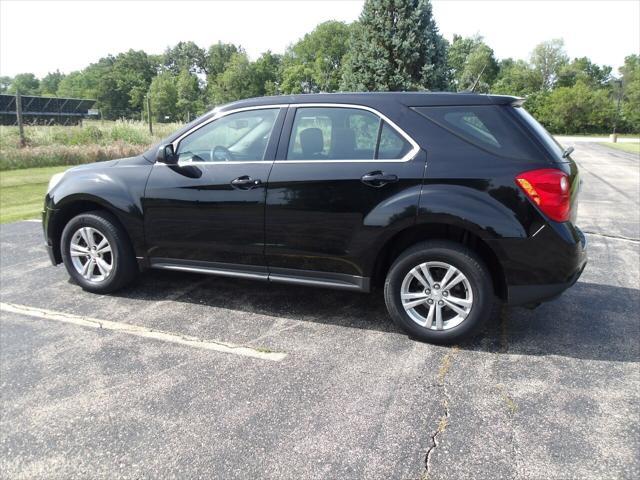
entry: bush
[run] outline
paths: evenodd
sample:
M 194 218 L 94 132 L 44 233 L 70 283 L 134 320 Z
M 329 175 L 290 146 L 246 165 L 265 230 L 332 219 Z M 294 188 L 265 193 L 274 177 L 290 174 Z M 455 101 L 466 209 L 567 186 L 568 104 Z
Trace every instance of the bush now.
M 152 143 L 152 138 L 148 132 L 141 129 L 137 126 L 139 125 L 132 122 L 122 121 L 118 121 L 111 127 L 110 136 L 111 140 L 120 141 L 136 145 L 146 145 Z

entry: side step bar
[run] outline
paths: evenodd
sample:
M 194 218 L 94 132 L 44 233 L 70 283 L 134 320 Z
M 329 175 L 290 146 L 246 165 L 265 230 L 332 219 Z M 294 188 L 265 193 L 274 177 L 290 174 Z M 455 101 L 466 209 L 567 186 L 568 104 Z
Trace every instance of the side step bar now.
M 261 267 L 213 262 L 202 262 L 164 258 L 150 258 L 149 263 L 151 268 L 213 275 L 293 284 L 365 292 L 370 292 L 370 278 L 359 276 L 328 272 L 309 271 L 295 269 L 271 268 L 269 272 L 266 267 Z

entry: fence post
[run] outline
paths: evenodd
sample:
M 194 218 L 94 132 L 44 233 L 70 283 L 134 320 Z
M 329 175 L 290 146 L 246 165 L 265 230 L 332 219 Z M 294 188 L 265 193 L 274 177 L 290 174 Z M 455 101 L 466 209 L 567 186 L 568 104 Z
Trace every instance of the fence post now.
M 147 96 L 147 110 L 149 127 L 149 131 L 151 135 L 153 135 L 152 116 L 150 98 L 150 96 Z
M 26 147 L 26 142 L 24 134 L 23 122 L 22 113 L 22 102 L 20 92 L 16 91 L 15 99 L 16 105 L 16 112 L 17 120 L 19 131 L 20 143 L 20 147 Z

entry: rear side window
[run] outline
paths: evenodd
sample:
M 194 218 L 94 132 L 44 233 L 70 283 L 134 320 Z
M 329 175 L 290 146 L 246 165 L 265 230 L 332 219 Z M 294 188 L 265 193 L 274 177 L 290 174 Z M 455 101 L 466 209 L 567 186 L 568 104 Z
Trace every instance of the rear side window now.
M 287 160 L 331 160 L 401 160 L 412 150 L 412 144 L 396 130 L 377 115 L 364 109 L 341 107 L 301 107 L 297 107 L 290 137 L 287 155 Z
M 378 149 L 378 156 L 375 158 L 382 159 L 396 159 L 403 158 L 412 148 L 411 144 L 385 122 L 382 125 L 382 129 L 380 133 L 380 139 Z
M 504 109 L 514 107 L 490 106 L 458 106 L 436 107 L 415 107 L 416 111 L 471 144 L 495 154 L 506 157 L 538 161 L 542 154 L 526 133 Z

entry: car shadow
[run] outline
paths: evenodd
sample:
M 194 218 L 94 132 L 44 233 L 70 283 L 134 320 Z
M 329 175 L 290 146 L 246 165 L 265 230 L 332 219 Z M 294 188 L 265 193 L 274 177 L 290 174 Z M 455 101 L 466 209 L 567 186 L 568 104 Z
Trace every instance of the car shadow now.
M 590 360 L 638 362 L 640 358 L 639 333 L 640 292 L 636 289 L 583 282 L 579 282 L 557 299 L 546 303 L 533 310 L 516 307 L 504 307 L 498 316 L 488 323 L 480 335 L 459 345 L 463 350 L 539 356 L 555 355 Z M 219 277 L 211 277 L 187 273 L 153 270 L 143 273 L 132 287 L 116 294 L 120 297 L 153 301 L 169 300 L 302 321 L 386 332 L 400 332 L 388 316 L 381 290 L 377 290 L 370 294 Z

